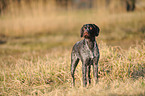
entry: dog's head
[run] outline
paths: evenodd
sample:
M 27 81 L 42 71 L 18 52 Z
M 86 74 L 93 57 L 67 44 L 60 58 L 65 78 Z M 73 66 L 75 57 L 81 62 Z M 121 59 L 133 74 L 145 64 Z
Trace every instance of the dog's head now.
M 81 37 L 83 37 L 88 39 L 99 35 L 99 31 L 100 31 L 99 27 L 94 24 L 87 24 L 83 25 L 83 27 L 81 29 L 80 34 L 81 32 Z

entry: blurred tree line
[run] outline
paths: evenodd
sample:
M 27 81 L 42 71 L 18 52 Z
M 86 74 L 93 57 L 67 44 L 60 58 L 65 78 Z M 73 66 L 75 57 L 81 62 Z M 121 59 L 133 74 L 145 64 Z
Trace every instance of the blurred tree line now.
M 70 7 L 79 8 L 77 9 L 82 8 L 90 8 L 103 6 L 107 7 L 111 6 L 112 2 L 115 3 L 119 3 L 117 5 L 125 9 L 127 10 L 125 11 L 134 11 L 135 10 L 135 6 L 136 0 L 55 0 L 57 5 L 63 7 L 67 8 L 70 4 L 72 6 Z
M 53 1 L 56 6 L 61 7 L 66 9 L 70 7 L 77 9 L 90 8 L 98 8 L 103 7 L 101 6 L 108 8 L 106 9 L 110 8 L 110 10 L 118 8 L 123 9 L 127 11 L 134 11 L 136 7 L 135 8 L 136 0 L 0 0 L 0 14 L 8 8 L 11 3 L 14 3 L 18 5 L 19 6 L 24 3 L 28 5 L 34 2 L 37 3 L 42 2 L 44 5 L 44 7 L 46 3 L 49 3 Z

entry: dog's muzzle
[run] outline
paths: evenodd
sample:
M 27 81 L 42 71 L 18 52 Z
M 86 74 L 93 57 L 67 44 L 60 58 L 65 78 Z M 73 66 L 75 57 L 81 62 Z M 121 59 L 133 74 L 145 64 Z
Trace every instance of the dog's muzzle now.
M 84 31 L 83 37 L 87 38 L 90 37 L 89 33 L 86 31 Z

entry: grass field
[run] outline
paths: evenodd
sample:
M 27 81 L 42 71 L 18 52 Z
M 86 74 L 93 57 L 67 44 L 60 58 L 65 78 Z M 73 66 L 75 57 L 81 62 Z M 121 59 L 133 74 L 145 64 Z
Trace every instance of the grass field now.
M 82 88 L 81 62 L 77 68 L 75 78 L 76 76 L 76 87 L 74 88 L 71 87 L 70 68 L 70 48 L 65 48 L 65 49 L 61 47 L 51 49 L 50 52 L 42 52 L 38 53 L 34 51 L 35 52 L 27 52 L 22 54 L 17 55 L 13 54 L 13 55 L 2 56 L 0 60 L 1 64 L 0 80 L 2 81 L 0 82 L 1 88 L 1 95 L 41 95 L 52 96 L 56 95 L 57 96 L 75 96 L 75 95 L 79 96 L 110 95 L 145 95 L 145 77 L 144 79 L 145 71 L 145 42 L 132 48 L 129 48 L 129 50 L 124 50 L 119 47 L 114 47 L 108 46 L 104 43 L 99 41 L 99 45 L 101 56 L 99 64 L 99 83 L 95 85 L 92 82 L 92 85 L 86 88 Z
M 43 8 L 39 8 L 35 10 L 30 10 L 24 9 L 20 11 L 13 12 L 13 11 L 3 14 L 0 18 L 0 95 L 5 96 L 27 95 L 42 96 L 81 96 L 112 95 L 135 95 L 144 96 L 145 94 L 145 40 L 144 42 L 145 34 L 145 11 L 143 10 L 131 12 L 123 12 L 111 13 L 105 10 L 99 11 L 93 10 L 74 10 L 57 12 L 55 8 L 52 10 L 43 10 Z M 77 41 L 81 40 L 80 35 L 80 29 L 82 25 L 88 23 L 94 23 L 98 25 L 101 29 L 99 37 L 96 39 L 98 43 L 100 51 L 99 72 L 99 81 L 95 86 L 93 78 L 92 80 L 92 84 L 86 88 L 82 88 L 82 84 L 81 61 L 76 70 L 75 76 L 76 80 L 76 86 L 74 89 L 71 85 L 70 66 L 70 56 L 72 47 Z M 93 77 L 92 73 L 91 75 L 92 79 Z

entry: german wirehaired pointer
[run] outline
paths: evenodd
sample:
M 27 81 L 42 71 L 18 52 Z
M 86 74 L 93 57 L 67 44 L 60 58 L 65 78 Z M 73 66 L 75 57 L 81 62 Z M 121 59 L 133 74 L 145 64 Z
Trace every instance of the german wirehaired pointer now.
M 84 88 L 87 84 L 87 82 L 91 83 L 91 79 L 90 74 L 91 64 L 93 67 L 93 71 L 96 84 L 98 80 L 98 67 L 99 55 L 99 51 L 96 40 L 95 39 L 99 34 L 99 29 L 100 31 L 99 27 L 94 24 L 85 24 L 81 29 L 80 34 L 81 32 L 81 37 L 84 37 L 84 39 L 80 41 L 79 41 L 73 46 L 71 56 L 71 70 L 72 82 L 73 86 L 75 86 L 75 82 L 74 73 L 76 68 L 79 61 L 80 59 L 82 62 L 82 67 L 83 83 Z

